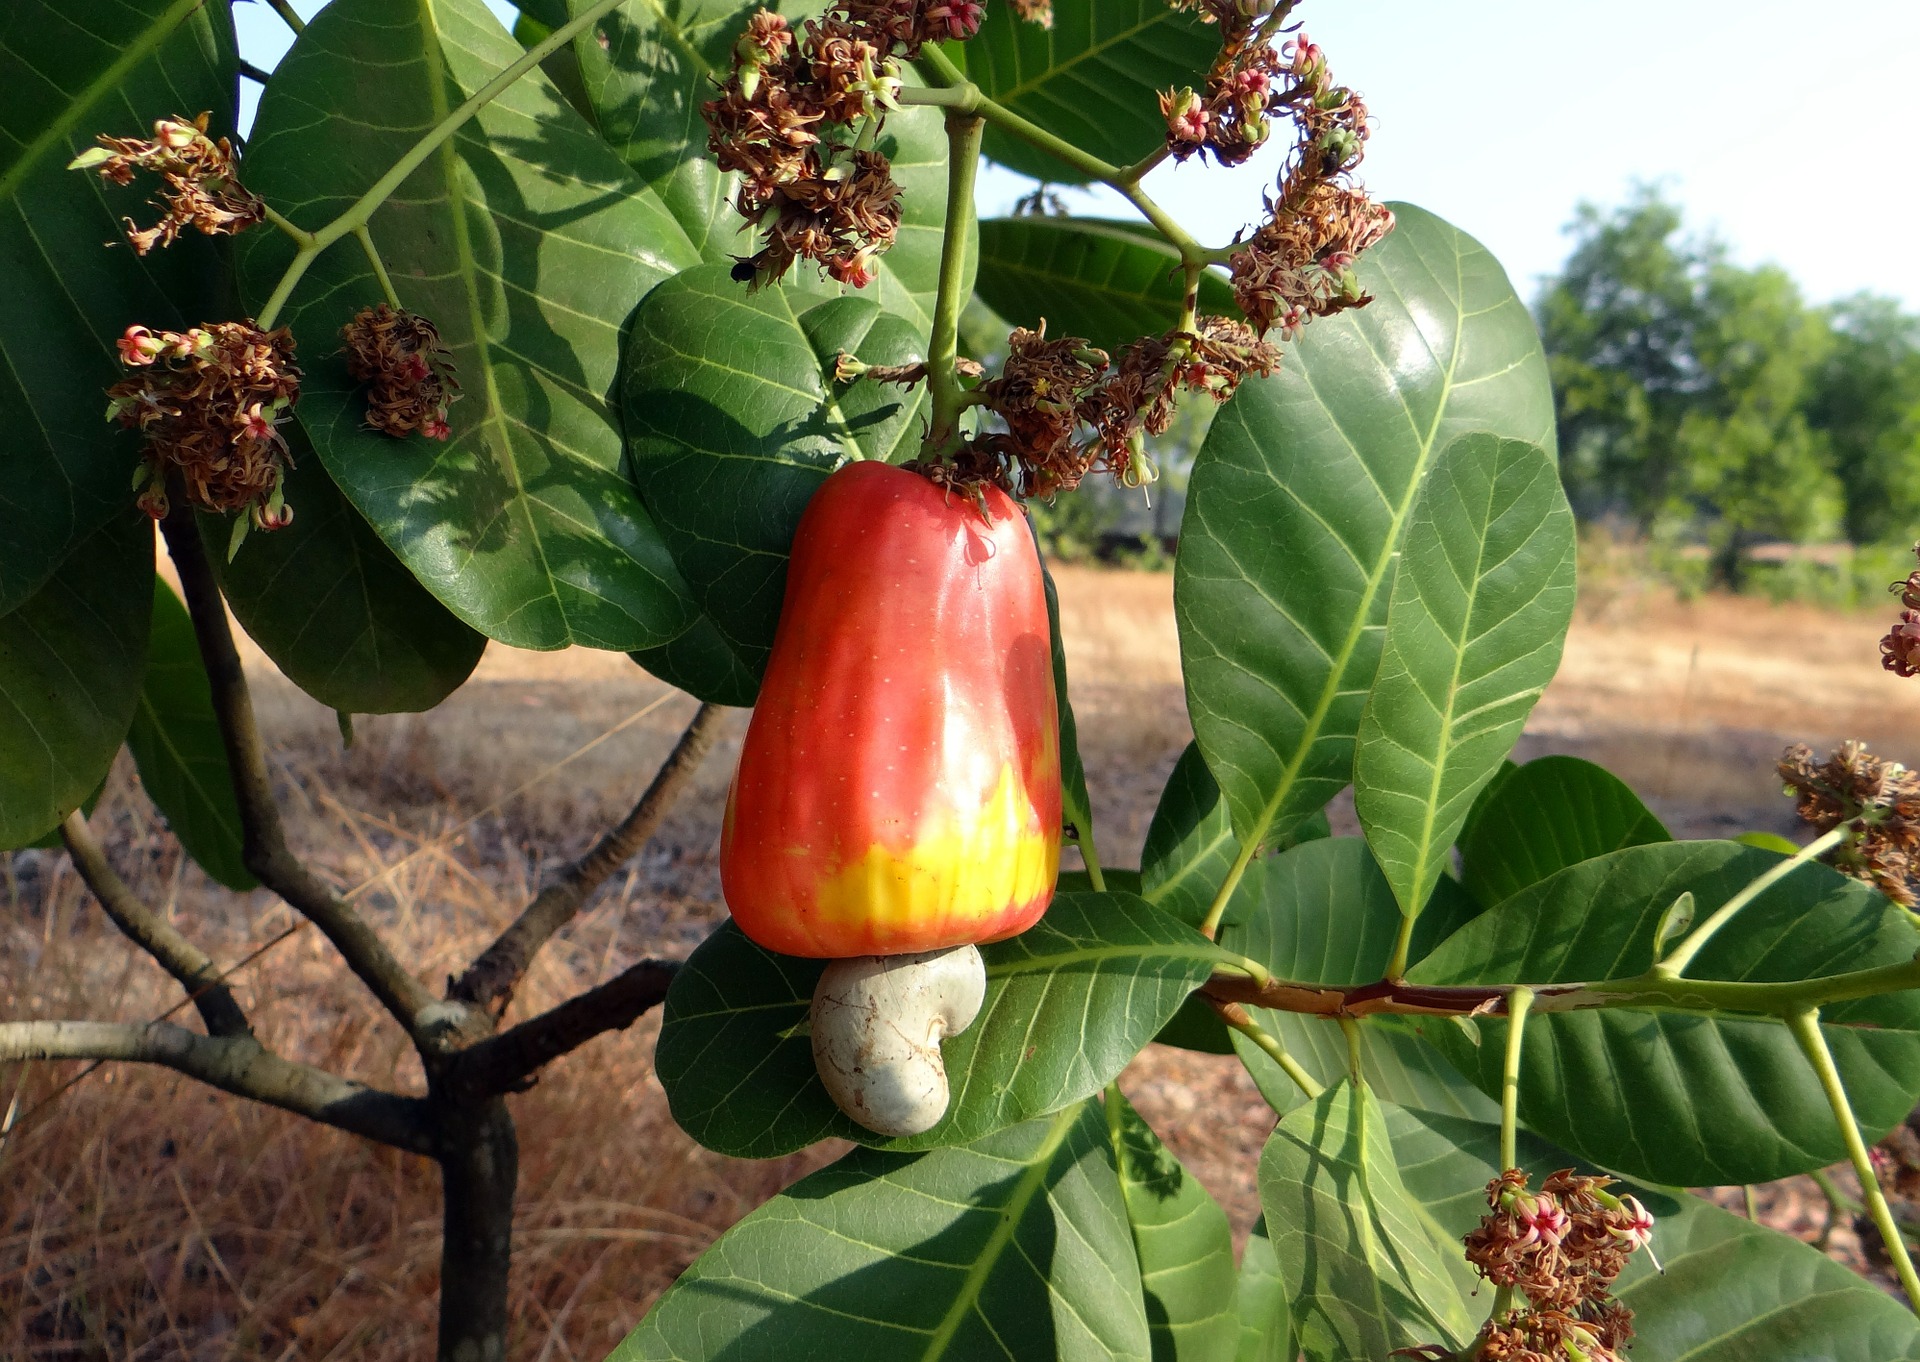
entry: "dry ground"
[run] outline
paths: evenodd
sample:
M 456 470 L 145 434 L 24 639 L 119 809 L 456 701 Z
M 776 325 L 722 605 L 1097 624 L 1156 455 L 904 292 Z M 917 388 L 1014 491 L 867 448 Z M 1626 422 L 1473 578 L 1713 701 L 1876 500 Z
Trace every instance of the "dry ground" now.
M 432 1166 L 145 1069 L 71 1066 L 0 1072 L 0 1358 L 416 1358 L 429 1357 L 438 1213 Z M 296 840 L 394 937 L 425 978 L 454 971 L 518 910 L 548 866 L 576 852 L 635 796 L 693 707 L 617 657 L 577 652 L 551 658 L 493 648 L 471 682 L 432 716 L 361 719 L 355 747 L 342 751 L 332 717 L 260 665 L 260 704 Z M 1769 765 L 1785 742 L 1864 737 L 1889 756 L 1920 757 L 1920 691 L 1877 668 L 1877 620 L 1716 598 L 1684 606 L 1616 582 L 1585 600 L 1562 670 L 1523 741 L 1523 755 L 1565 750 L 1606 762 L 1641 790 L 1679 836 L 1791 827 Z M 725 1225 L 834 1150 L 759 1165 L 723 1159 L 695 1147 L 672 1127 L 649 1066 L 654 1022 L 594 1042 L 514 1102 L 523 1140 L 515 1287 L 516 1359 L 599 1359 Z M 1058 574 L 1079 719 L 1106 860 L 1134 861 L 1159 787 L 1186 739 L 1167 577 L 1065 569 Z M 714 854 L 719 808 L 743 720 L 736 716 L 727 739 L 657 838 L 543 960 L 514 1006 L 519 1013 L 604 978 L 641 953 L 685 953 L 720 913 Z M 0 1015 L 147 1018 L 176 1004 L 166 980 L 102 926 L 98 909 L 55 852 L 0 857 Z M 420 1077 L 397 1030 L 382 1022 L 311 931 L 292 936 L 240 976 L 240 993 L 268 1044 L 371 1081 L 414 1089 Z M 1137 1103 L 1245 1229 L 1256 1212 L 1251 1168 L 1271 1119 L 1234 1061 L 1153 1049 L 1122 1078 Z M 292 925 L 266 895 L 225 895 L 184 862 L 123 769 L 97 815 L 123 873 L 226 962 Z M 1825 1214 L 1803 1180 L 1762 1194 L 1768 1217 L 1812 1235 Z

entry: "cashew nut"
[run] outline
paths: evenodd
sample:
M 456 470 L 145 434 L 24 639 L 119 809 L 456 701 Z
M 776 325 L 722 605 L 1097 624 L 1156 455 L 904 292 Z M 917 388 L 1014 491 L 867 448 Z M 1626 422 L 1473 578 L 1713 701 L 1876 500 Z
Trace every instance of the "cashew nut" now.
M 836 960 L 826 968 L 816 988 L 810 1014 L 812 1049 L 820 1077 L 838 1107 L 860 1125 L 883 1135 L 904 1136 L 925 1132 L 943 1118 L 950 1094 L 940 1047 L 942 1038 L 966 1030 L 984 1002 L 985 966 L 977 949 L 971 945 L 928 952 Z

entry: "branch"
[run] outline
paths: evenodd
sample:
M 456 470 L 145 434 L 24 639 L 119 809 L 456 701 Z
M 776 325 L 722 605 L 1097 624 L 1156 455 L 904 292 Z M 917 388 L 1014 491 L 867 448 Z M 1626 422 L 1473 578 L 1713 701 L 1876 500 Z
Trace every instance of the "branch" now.
M 359 914 L 300 862 L 286 844 L 245 677 L 228 622 L 224 601 L 183 492 L 172 496 L 173 509 L 162 522 L 162 531 L 179 576 L 209 681 L 242 822 L 244 864 L 261 882 L 321 929 L 352 970 L 418 1042 L 423 1038 L 422 1014 L 436 1002 L 424 985 L 406 970 Z
M 245 1016 L 212 959 L 142 901 L 112 868 L 83 811 L 75 810 L 61 825 L 60 832 L 75 868 L 117 927 L 182 985 L 200 1013 L 209 1035 L 250 1038 L 251 1031 Z
M 434 1153 L 427 1102 L 384 1092 L 272 1054 L 251 1037 L 205 1037 L 170 1023 L 122 1023 L 71 1021 L 0 1022 L 0 1062 L 83 1059 L 140 1062 L 167 1067 L 235 1095 L 268 1104 L 378 1142 L 420 1154 Z
M 721 706 L 702 704 L 627 817 L 577 860 L 563 869 L 458 979 L 449 983 L 448 999 L 484 1007 L 505 1002 L 543 945 L 576 915 L 593 892 L 644 845 L 717 738 Z
M 947 199 L 940 273 L 926 362 L 931 412 L 922 451 L 936 458 L 949 456 L 960 442 L 959 419 L 964 395 L 956 368 L 959 317 L 966 300 L 967 230 L 975 210 L 975 184 L 984 124 L 979 117 L 951 109 L 944 118 L 949 151 Z
M 455 1088 L 474 1095 L 491 1095 L 524 1089 L 537 1070 L 606 1031 L 625 1029 L 664 999 L 680 962 L 646 959 L 633 966 L 614 979 L 453 1056 L 447 1080 Z

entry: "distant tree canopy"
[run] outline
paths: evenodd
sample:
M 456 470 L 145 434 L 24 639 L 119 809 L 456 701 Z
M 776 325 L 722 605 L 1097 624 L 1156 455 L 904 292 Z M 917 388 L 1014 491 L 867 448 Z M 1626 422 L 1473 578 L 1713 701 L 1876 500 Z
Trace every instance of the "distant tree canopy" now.
M 1555 385 L 1565 484 L 1575 507 L 1585 517 L 1619 516 L 1639 527 L 1703 531 L 1729 556 L 1754 539 L 1816 540 L 1844 536 L 1859 544 L 1909 540 L 1920 534 L 1920 319 L 1903 312 L 1895 299 L 1862 294 L 1822 308 L 1807 305 L 1791 277 L 1778 267 L 1739 268 L 1714 238 L 1687 235 L 1679 209 L 1652 187 L 1611 211 L 1583 204 L 1571 229 L 1576 244 L 1562 273 L 1548 282 L 1536 306 Z

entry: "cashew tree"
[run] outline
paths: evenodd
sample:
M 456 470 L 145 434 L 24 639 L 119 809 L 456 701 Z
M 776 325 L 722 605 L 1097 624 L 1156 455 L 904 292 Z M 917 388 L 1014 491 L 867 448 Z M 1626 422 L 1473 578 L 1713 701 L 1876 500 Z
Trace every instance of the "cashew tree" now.
M 507 1304 L 517 1149 L 510 1095 L 586 1041 L 661 1009 L 656 1066 L 678 1125 L 711 1150 L 764 1159 L 841 1138 L 854 1149 L 735 1224 L 654 1304 L 617 1359 L 1514 1359 L 1920 1358 L 1920 1325 L 1905 1307 L 1813 1249 L 1687 1192 L 1851 1164 L 1909 1302 L 1920 1288 L 1868 1151 L 1920 1100 L 1920 932 L 1908 860 L 1920 843 L 1920 778 L 1857 747 L 1781 763 L 1815 836 L 1803 847 L 1674 840 L 1622 781 L 1585 761 L 1507 757 L 1557 664 L 1575 601 L 1575 530 L 1556 469 L 1553 395 L 1531 317 L 1488 251 L 1429 211 L 1374 200 L 1356 177 L 1373 125 L 1288 0 L 524 0 L 510 29 L 483 0 L 328 0 L 270 70 L 242 60 L 227 0 L 15 0 L 0 17 L 0 402 L 8 461 L 0 528 L 0 847 L 58 841 L 110 920 L 181 985 L 181 1005 L 146 1023 L 21 1016 L 0 1020 L 0 1063 L 151 1063 L 438 1163 L 445 1192 L 439 1356 L 452 1362 L 520 1355 Z M 634 806 L 444 987 L 428 982 L 288 835 L 230 618 L 293 683 L 342 715 L 430 711 L 466 681 L 486 645 L 614 650 L 703 703 Z M 1161 793 L 1139 867 L 1101 861 L 1050 586 L 1022 510 L 1103 477 L 1144 488 L 1177 411 L 1215 413 L 1193 469 L 1173 576 L 1191 742 Z M 229 979 L 274 957 L 216 960 L 123 880 L 87 810 L 123 744 L 172 834 L 215 882 L 271 891 L 324 937 L 421 1057 L 422 1086 L 386 1092 L 275 1054 L 254 1033 Z M 724 707 L 756 706 L 722 846 L 729 918 L 687 960 L 637 960 L 605 985 L 507 1026 L 500 1019 L 533 960 L 646 841 L 711 744 Z M 1239 1056 L 1277 1121 L 1257 1169 L 1264 1215 L 1237 1260 L 1226 1215 L 1119 1092 L 1120 1071 L 1151 1042 Z M 1281 169 L 1238 233 L 1196 237 L 1148 189 L 1163 162 L 1241 165 L 1271 143 Z M 975 216 L 982 158 L 1055 185 L 1106 185 L 1130 217 Z M 1920 633 L 1920 574 L 1885 648 L 1904 672 Z M 1362 836 L 1330 837 L 1324 810 L 1349 788 Z M 239 80 L 263 86 L 244 145 L 234 124 Z M 155 527 L 180 589 L 155 576 Z

